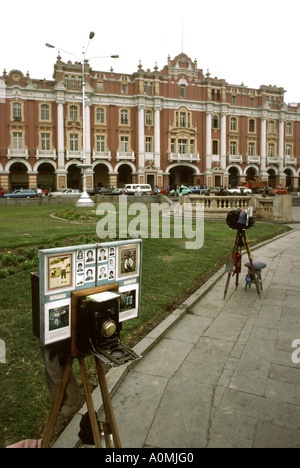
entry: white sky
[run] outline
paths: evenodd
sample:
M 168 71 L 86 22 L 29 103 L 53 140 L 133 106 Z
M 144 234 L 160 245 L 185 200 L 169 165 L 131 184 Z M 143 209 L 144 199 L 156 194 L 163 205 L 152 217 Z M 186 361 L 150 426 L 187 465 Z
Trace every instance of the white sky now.
M 112 65 L 115 72 L 135 73 L 140 59 L 144 69 L 153 70 L 156 62 L 160 70 L 166 65 L 169 53 L 172 59 L 183 50 L 192 60 L 197 59 L 198 65 L 206 74 L 208 68 L 212 77 L 224 78 L 229 84 L 240 84 L 244 82 L 245 86 L 257 88 L 262 84 L 282 87 L 286 90 L 285 103 L 300 102 L 299 61 L 299 20 L 300 0 L 146 0 L 105 0 L 52 0 L 48 3 L 37 0 L 16 0 L 2 4 L 1 12 L 0 43 L 0 76 L 5 67 L 7 72 L 17 68 L 25 74 L 28 70 L 31 77 L 52 79 L 54 65 L 58 51 L 44 47 L 46 42 L 73 53 L 81 58 L 83 49 L 87 44 L 90 30 L 96 33 L 89 47 L 87 57 L 118 54 L 120 59 L 94 59 L 89 62 L 94 70 L 109 71 Z M 77 60 L 71 56 L 61 52 L 62 61 Z

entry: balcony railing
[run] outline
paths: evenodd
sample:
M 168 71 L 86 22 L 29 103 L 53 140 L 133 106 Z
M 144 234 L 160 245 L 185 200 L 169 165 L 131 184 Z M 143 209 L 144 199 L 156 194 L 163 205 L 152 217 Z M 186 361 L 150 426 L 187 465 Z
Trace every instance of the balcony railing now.
M 197 163 L 200 161 L 200 157 L 199 153 L 169 153 L 168 158 L 169 162 L 188 162 Z
M 133 152 L 125 152 L 119 151 L 121 152 L 117 152 L 117 161 L 124 160 L 134 161 L 135 159 L 135 153 Z
M 291 165 L 296 166 L 297 164 L 297 158 L 293 157 L 295 158 L 291 157 L 286 157 L 285 160 L 285 164 L 287 165 Z
M 243 163 L 243 156 L 241 155 L 229 155 L 228 158 L 229 163 L 239 163 L 239 164 Z
M 111 161 L 111 152 L 109 151 L 105 152 L 97 151 L 93 151 L 92 159 L 95 160 L 104 160 Z
M 56 154 L 56 150 L 43 150 L 37 149 L 36 152 L 36 158 L 37 160 L 41 158 L 45 158 L 52 159 L 56 160 L 57 156 Z
M 67 160 L 74 159 L 82 159 L 82 151 L 73 151 L 67 150 L 66 153 L 66 158 Z
M 29 158 L 28 149 L 18 149 L 8 148 L 8 150 L 7 155 L 8 159 L 15 158 L 25 158 L 26 160 Z
M 247 159 L 247 164 L 260 164 L 261 162 L 261 157 L 259 156 L 255 156 L 251 155 L 253 156 L 247 156 L 246 161 Z
M 274 157 L 268 156 L 267 159 L 267 164 L 279 164 L 279 157 Z

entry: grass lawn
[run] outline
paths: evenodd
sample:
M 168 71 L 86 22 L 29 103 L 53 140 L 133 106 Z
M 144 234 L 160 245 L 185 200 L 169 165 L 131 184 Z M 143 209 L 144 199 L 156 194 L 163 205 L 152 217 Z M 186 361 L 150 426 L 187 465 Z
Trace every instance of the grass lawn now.
M 81 221 L 75 218 L 80 211 L 89 216 L 91 209 L 76 210 L 75 214 L 69 211 L 66 217 L 74 221 L 58 219 L 49 216 L 58 210 L 62 212 L 72 209 L 68 206 L 60 206 L 12 207 L 4 206 L 0 208 L 1 237 L 0 242 L 0 337 L 6 344 L 6 364 L 0 364 L 0 386 L 1 390 L 0 411 L 0 448 L 23 439 L 40 437 L 51 403 L 46 384 L 38 340 L 32 335 L 30 271 L 38 271 L 37 251 L 42 248 L 46 248 L 101 242 L 96 233 L 96 219 Z M 189 294 L 196 289 L 213 270 L 222 263 L 227 255 L 232 251 L 236 232 L 229 229 L 224 221 L 206 221 L 205 226 L 205 240 L 203 248 L 199 250 L 185 250 L 185 239 L 154 239 L 143 239 L 142 293 L 141 314 L 139 318 L 125 322 L 121 339 L 129 341 L 134 334 L 148 328 L 150 323 L 167 310 L 171 310 Z M 260 241 L 281 233 L 288 229 L 284 226 L 268 224 L 259 224 L 259 228 L 254 228 L 248 231 L 248 237 Z

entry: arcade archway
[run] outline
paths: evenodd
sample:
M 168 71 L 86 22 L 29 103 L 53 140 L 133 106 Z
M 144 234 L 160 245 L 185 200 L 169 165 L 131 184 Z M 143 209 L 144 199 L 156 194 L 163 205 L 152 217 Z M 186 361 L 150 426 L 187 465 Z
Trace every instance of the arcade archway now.
M 53 190 L 55 190 L 55 170 L 53 166 L 51 164 L 47 163 L 42 163 L 38 168 L 37 182 L 37 186 L 43 189 L 47 188 Z
M 258 177 L 258 172 L 256 168 L 254 167 L 249 167 L 246 172 L 246 180 L 249 181 L 247 180 L 251 180 L 254 181 L 252 180 L 256 180 L 254 179 Z
M 14 190 L 23 188 L 29 188 L 28 175 L 28 171 L 26 165 L 22 163 L 18 162 L 14 163 L 10 166 L 10 180 L 11 190 Z
M 229 186 L 230 188 L 234 188 L 238 186 L 239 184 L 239 173 L 238 168 L 234 167 L 230 167 L 228 171 L 229 175 Z
M 122 188 L 124 185 L 132 183 L 132 168 L 127 164 L 123 164 L 119 166 L 118 171 L 118 187 Z
M 195 172 L 193 169 L 186 166 L 177 166 L 170 169 L 169 183 L 170 187 L 178 186 L 182 185 L 186 186 L 190 186 L 194 185 L 194 178 Z
M 81 179 L 82 178 L 81 174 L 81 170 L 77 165 L 73 164 L 68 167 L 67 180 L 67 188 L 81 189 Z
M 269 186 L 271 186 L 275 188 L 277 185 L 277 175 L 275 170 L 274 169 L 270 169 L 266 172 L 268 172 L 269 178 Z
M 109 185 L 109 170 L 107 166 L 104 164 L 100 163 L 94 166 L 94 187 L 108 187 Z

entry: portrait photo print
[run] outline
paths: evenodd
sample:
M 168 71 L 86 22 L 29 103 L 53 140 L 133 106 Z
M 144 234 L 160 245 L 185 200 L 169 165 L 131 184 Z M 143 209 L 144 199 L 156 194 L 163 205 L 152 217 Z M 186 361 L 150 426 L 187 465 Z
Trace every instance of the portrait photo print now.
M 63 300 L 57 301 L 50 303 L 45 304 L 45 345 L 60 340 L 70 338 L 71 307 L 70 299 L 65 299 Z
M 119 259 L 118 263 L 119 271 L 119 277 L 123 277 L 127 276 L 129 277 L 133 276 L 138 275 L 139 269 L 139 264 L 138 245 L 133 245 L 135 246 L 129 245 L 131 246 L 119 247 Z
M 50 256 L 48 257 L 47 272 L 47 288 L 49 291 L 63 289 L 72 287 L 73 275 L 72 254 L 63 254 L 65 255 Z

